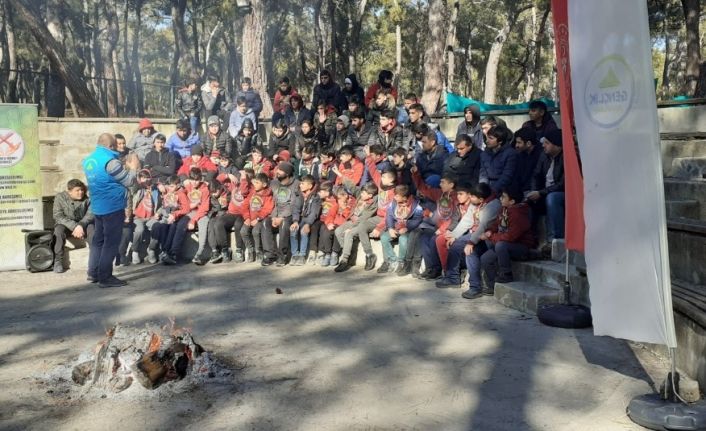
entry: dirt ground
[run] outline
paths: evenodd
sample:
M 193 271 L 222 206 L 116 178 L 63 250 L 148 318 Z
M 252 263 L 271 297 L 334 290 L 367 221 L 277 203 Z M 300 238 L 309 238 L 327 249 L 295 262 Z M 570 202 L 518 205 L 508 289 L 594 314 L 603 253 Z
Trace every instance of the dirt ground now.
M 472 301 L 461 299 L 459 289 L 436 289 L 431 283 L 393 276 L 381 277 L 356 268 L 341 275 L 318 267 L 262 268 L 254 264 L 192 266 L 131 266 L 121 274 L 132 283 L 125 288 L 101 289 L 85 281 L 85 273 L 74 269 L 65 274 L 13 272 L 0 274 L 0 429 L 109 430 L 166 430 L 171 429 L 236 430 L 639 430 L 624 413 L 630 398 L 654 390 L 654 381 L 665 375 L 665 364 L 644 350 L 612 338 L 593 336 L 591 330 L 567 330 L 545 327 L 534 318 L 501 306 L 491 296 Z M 117 322 L 138 326 L 151 322 L 166 323 L 170 317 L 192 330 L 195 338 L 232 372 L 228 376 L 174 392 L 163 390 L 141 396 L 118 394 L 101 398 L 99 394 L 51 386 L 43 376 L 60 366 L 75 362 L 79 354 L 102 339 L 106 329 Z

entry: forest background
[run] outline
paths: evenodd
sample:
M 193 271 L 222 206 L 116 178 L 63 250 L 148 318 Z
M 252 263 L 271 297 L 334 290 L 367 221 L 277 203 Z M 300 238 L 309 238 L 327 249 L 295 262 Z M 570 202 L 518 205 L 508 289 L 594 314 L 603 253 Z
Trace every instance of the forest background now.
M 187 79 L 218 75 L 232 96 L 242 76 L 251 77 L 255 88 L 264 96 L 266 118 L 271 112 L 271 100 L 280 77 L 287 76 L 302 95 L 310 95 L 322 69 L 330 70 L 340 84 L 348 73 L 356 73 L 365 87 L 374 82 L 380 69 L 392 70 L 401 95 L 412 91 L 420 96 L 428 112 L 443 112 L 445 90 L 490 103 L 516 103 L 540 97 L 558 98 L 550 0 L 93 0 L 0 0 L 0 102 L 37 103 L 42 116 L 173 116 L 174 96 Z M 702 0 L 648 0 L 655 83 L 659 100 L 668 100 L 680 96 L 706 98 L 706 64 L 703 45 L 706 34 Z

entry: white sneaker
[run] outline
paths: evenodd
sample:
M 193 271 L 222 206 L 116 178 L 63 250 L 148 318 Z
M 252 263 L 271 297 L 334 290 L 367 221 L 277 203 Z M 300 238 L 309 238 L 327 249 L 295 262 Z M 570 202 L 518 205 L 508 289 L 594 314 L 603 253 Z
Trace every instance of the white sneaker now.
M 139 252 L 132 252 L 132 260 L 131 258 L 132 264 L 139 264 L 141 263 L 140 259 Z

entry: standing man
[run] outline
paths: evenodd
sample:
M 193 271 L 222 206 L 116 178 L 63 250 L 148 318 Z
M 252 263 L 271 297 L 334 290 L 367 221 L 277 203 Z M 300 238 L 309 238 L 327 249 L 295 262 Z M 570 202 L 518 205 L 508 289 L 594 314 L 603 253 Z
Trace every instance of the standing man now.
M 104 133 L 98 139 L 96 150 L 83 160 L 83 171 L 86 176 L 91 199 L 91 205 L 95 218 L 95 231 L 90 249 L 88 271 L 88 281 L 97 282 L 101 288 L 117 287 L 127 285 L 125 281 L 119 279 L 112 274 L 113 264 L 118 252 L 127 202 L 127 188 L 135 182 L 137 171 L 140 165 L 139 160 L 136 156 L 132 155 L 127 158 L 124 166 L 118 159 L 118 155 L 115 151 L 116 143 L 115 138 L 112 134 Z
M 234 100 L 237 106 L 239 98 L 243 98 L 246 100 L 247 108 L 253 111 L 255 118 L 255 125 L 263 108 L 263 102 L 258 92 L 253 89 L 252 84 L 252 80 L 248 77 L 244 77 L 241 81 L 241 90 L 236 93 Z

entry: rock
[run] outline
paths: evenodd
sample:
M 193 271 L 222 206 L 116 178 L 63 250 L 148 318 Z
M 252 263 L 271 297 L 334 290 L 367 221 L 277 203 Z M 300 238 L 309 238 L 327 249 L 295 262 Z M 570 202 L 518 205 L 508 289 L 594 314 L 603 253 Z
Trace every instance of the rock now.
M 72 380 L 76 383 L 80 385 L 85 385 L 86 381 L 90 379 L 93 372 L 94 361 L 90 360 L 81 363 L 75 366 L 72 371 Z

